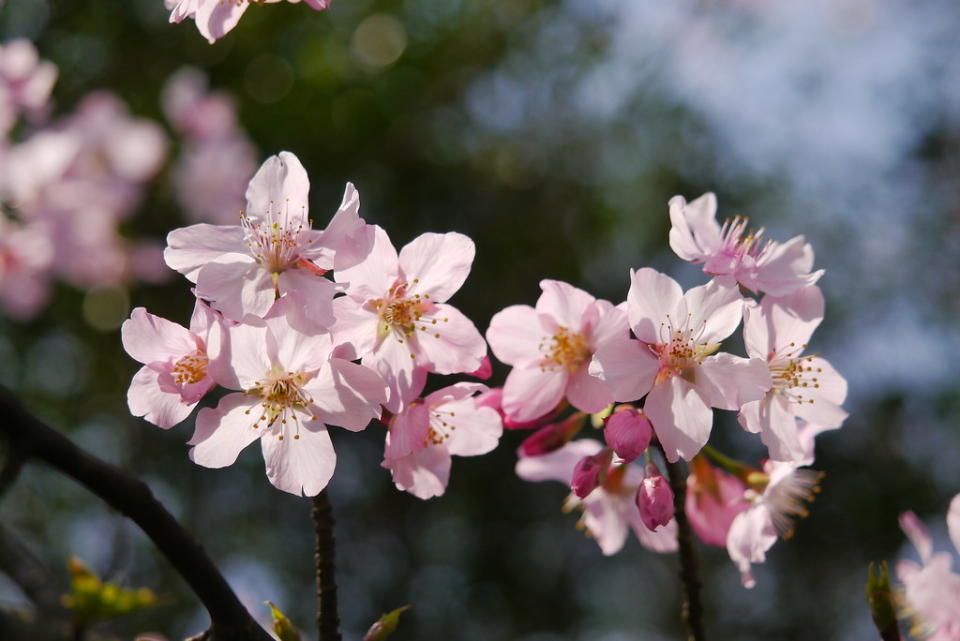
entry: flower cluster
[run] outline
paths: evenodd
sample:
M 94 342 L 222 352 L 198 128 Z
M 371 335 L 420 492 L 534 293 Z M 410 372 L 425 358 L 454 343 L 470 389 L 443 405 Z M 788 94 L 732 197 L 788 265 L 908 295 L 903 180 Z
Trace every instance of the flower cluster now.
M 315 495 L 325 487 L 334 472 L 336 457 L 327 428 L 331 424 L 357 432 L 377 417 L 388 426 L 383 465 L 391 471 L 396 486 L 424 499 L 444 493 L 452 457 L 482 454 L 496 447 L 502 428 L 498 411 L 479 402 L 477 395 L 488 391 L 482 383 L 458 383 L 422 397 L 427 373 L 452 374 L 477 372 L 485 361 L 486 343 L 471 321 L 447 302 L 466 281 L 474 257 L 473 241 L 459 233 L 424 234 L 397 252 L 383 229 L 366 223 L 359 215 L 359 194 L 348 184 L 340 207 L 324 229 L 314 229 L 308 214 L 308 177 L 297 157 L 287 151 L 268 159 L 250 181 L 238 225 L 197 224 L 170 232 L 164 256 L 168 265 L 195 285 L 196 306 L 189 330 L 136 308 L 121 330 L 127 352 L 144 365 L 131 384 L 128 398 L 131 412 L 165 429 L 185 419 L 205 394 L 218 386 L 234 391 L 197 414 L 190 458 L 202 466 L 217 468 L 231 465 L 246 446 L 259 439 L 271 483 L 293 494 Z
M 661 551 L 674 548 L 673 495 L 650 450 L 652 442 L 669 465 L 682 459 L 692 464 L 685 504 L 693 527 L 705 542 L 726 547 L 748 587 L 753 585 L 750 564 L 761 562 L 777 538 L 790 536 L 793 517 L 802 516 L 818 487 L 820 474 L 803 468 L 813 462 L 813 439 L 818 432 L 839 427 L 845 418 L 846 382 L 827 361 L 807 349 L 812 334 L 823 318 L 824 299 L 816 284 L 823 271 L 813 271 L 813 251 L 801 236 L 782 244 L 765 238 L 763 230 L 750 230 L 744 217 L 717 223 L 715 196 L 707 194 L 689 204 L 679 195 L 670 201 L 670 245 L 680 258 L 699 264 L 712 280 L 686 291 L 669 276 L 647 267 L 631 271 L 626 301 L 615 305 L 561 281 L 543 280 L 537 306 L 515 305 L 501 311 L 492 318 L 486 337 L 496 358 L 512 367 L 497 400 L 506 428 L 540 427 L 521 445 L 517 473 L 528 480 L 560 479 L 573 490 L 567 505 L 584 508 L 583 524 L 607 555 L 621 548 L 629 525 L 644 545 Z M 758 434 L 770 458 L 755 469 L 707 447 L 717 409 L 735 412 L 744 430 Z M 742 323 L 746 357 L 722 351 L 722 345 Z M 591 439 L 573 440 L 591 414 L 595 427 L 602 427 L 606 445 Z
M 282 2 L 284 0 L 164 0 L 166 8 L 172 11 L 169 19 L 171 23 L 179 23 L 188 18 L 194 19 L 199 32 L 211 44 L 225 35 L 235 27 L 246 10 L 252 5 L 257 5 Z M 331 0 L 303 0 L 306 5 L 318 11 L 329 8 Z M 286 0 L 292 3 L 299 3 L 301 0 Z
M 73 113 L 52 121 L 50 95 L 58 72 L 53 64 L 40 60 L 34 46 L 26 40 L 16 40 L 0 46 L 0 201 L 4 206 L 0 214 L 0 304 L 6 314 L 23 321 L 32 317 L 47 303 L 53 278 L 61 278 L 75 287 L 86 288 L 118 285 L 132 275 L 149 280 L 159 264 L 159 248 L 129 242 L 120 235 L 116 227 L 140 204 L 144 183 L 158 172 L 166 155 L 167 139 L 156 122 L 130 117 L 125 105 L 111 93 L 95 92 L 82 99 Z

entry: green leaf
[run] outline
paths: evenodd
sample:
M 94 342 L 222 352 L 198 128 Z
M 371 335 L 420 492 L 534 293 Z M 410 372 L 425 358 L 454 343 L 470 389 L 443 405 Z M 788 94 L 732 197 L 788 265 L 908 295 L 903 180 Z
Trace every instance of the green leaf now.
M 275 604 L 270 601 L 264 602 L 270 607 L 273 623 L 273 628 L 274 632 L 281 641 L 301 641 L 301 637 L 299 632 L 294 626 L 288 617 L 277 608 Z
M 405 605 L 381 616 L 379 620 L 373 624 L 364 637 L 362 641 L 383 641 L 389 637 L 395 630 L 399 622 L 400 616 L 404 611 L 410 609 L 411 605 Z

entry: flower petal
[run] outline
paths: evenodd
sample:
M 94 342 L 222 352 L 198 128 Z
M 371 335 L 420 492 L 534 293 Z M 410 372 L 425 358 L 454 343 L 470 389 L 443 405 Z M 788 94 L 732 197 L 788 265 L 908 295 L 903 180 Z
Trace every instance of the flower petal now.
M 337 270 L 334 274 L 334 278 L 337 283 L 346 283 L 348 287 L 347 294 L 365 302 L 384 297 L 388 290 L 399 277 L 399 260 L 395 249 L 385 231 L 380 226 L 374 226 L 374 241 L 370 253 L 362 262 L 349 268 Z
M 506 364 L 511 365 L 535 358 L 540 355 L 539 346 L 545 337 L 545 333 L 535 309 L 527 305 L 513 305 L 502 310 L 492 317 L 486 335 L 490 347 L 497 359 Z
M 380 417 L 380 404 L 387 402 L 387 390 L 383 379 L 370 368 L 341 359 L 331 358 L 320 370 L 316 377 L 305 385 L 305 389 L 311 394 L 317 414 L 324 423 L 340 426 L 352 431 L 359 431 L 365 429 L 371 420 Z
M 650 268 L 643 268 L 631 274 L 631 283 L 627 298 L 628 314 L 631 327 L 639 340 L 649 343 L 663 342 L 660 333 L 661 323 L 665 322 L 668 315 L 675 315 L 683 297 L 683 292 L 679 284 L 668 276 Z
M 689 203 L 681 196 L 675 196 L 669 200 L 669 212 L 671 223 L 669 238 L 671 248 L 683 260 L 701 262 L 710 254 L 719 249 L 721 242 L 720 227 L 716 220 L 717 201 L 714 194 L 709 192 Z
M 518 476 L 525 480 L 535 482 L 548 480 L 557 481 L 569 486 L 575 466 L 582 458 L 596 454 L 604 447 L 601 442 L 591 439 L 580 439 L 569 442 L 560 449 L 542 455 L 530 457 L 520 456 L 515 469 Z
M 204 408 L 197 415 L 194 433 L 188 444 L 193 445 L 189 453 L 190 459 L 197 464 L 210 468 L 222 468 L 234 463 L 242 450 L 248 445 L 261 436 L 265 429 L 252 427 L 258 416 L 256 400 L 234 392 L 222 398 L 216 409 Z
M 168 429 L 184 420 L 196 405 L 196 402 L 187 403 L 183 402 L 179 393 L 167 391 L 161 388 L 158 378 L 158 372 L 150 367 L 143 367 L 133 377 L 127 396 L 129 409 L 134 416 L 139 416 L 153 424 L 164 429 Z
M 256 263 L 253 258 L 247 255 L 234 253 L 224 255 L 200 269 L 197 280 L 197 296 L 211 301 L 212 306 L 231 320 L 242 321 L 247 314 L 262 317 L 267 313 L 275 300 L 275 286 L 270 274 Z
M 660 366 L 659 362 L 644 344 L 625 335 L 621 335 L 599 346 L 589 367 L 589 372 L 606 383 L 615 401 L 624 402 L 638 400 L 650 391 Z
M 341 270 L 356 266 L 366 259 L 374 247 L 375 233 L 373 226 L 367 224 L 359 215 L 360 200 L 358 192 L 352 183 L 347 183 L 340 207 L 324 230 L 319 242 L 324 249 L 333 253 L 333 261 L 319 261 L 323 268 Z
M 475 255 L 475 245 L 469 237 L 455 232 L 443 233 L 424 233 L 403 247 L 399 255 L 399 265 L 404 278 L 408 284 L 408 294 L 420 294 L 436 303 L 444 303 L 458 291 L 469 274 Z
M 168 362 L 184 355 L 194 353 L 199 346 L 195 337 L 190 331 L 180 325 L 148 312 L 142 307 L 137 307 L 131 312 L 131 316 L 121 325 L 121 336 L 123 345 L 128 354 L 140 363 L 147 364 L 155 362 Z
M 696 387 L 680 377 L 672 376 L 669 380 L 653 386 L 645 401 L 644 412 L 650 420 L 668 461 L 675 462 L 680 458 L 689 461 L 697 454 L 708 441 L 712 426 L 713 413 Z
M 539 418 L 554 409 L 563 398 L 568 378 L 565 369 L 545 370 L 536 361 L 516 366 L 508 375 L 504 385 L 502 408 L 511 420 L 522 422 Z
M 405 458 L 384 461 L 381 465 L 391 471 L 392 478 L 397 488 L 408 492 L 421 499 L 427 499 L 443 494 L 448 484 L 451 465 L 451 459 L 450 455 L 443 446 L 431 445 Z
M 948 510 L 946 519 L 950 538 L 956 550 L 960 551 L 960 493 L 952 499 Z
M 487 350 L 486 343 L 472 322 L 456 308 L 445 304 L 437 304 L 430 312 L 421 317 L 419 323 L 423 323 L 427 330 L 416 333 L 419 349 L 418 364 L 438 374 L 468 373 L 478 369 Z
M 750 588 L 754 587 L 755 582 L 750 569 L 752 563 L 761 563 L 765 561 L 765 552 L 770 549 L 777 539 L 777 534 L 766 508 L 762 505 L 756 505 L 734 518 L 727 536 L 727 548 L 729 555 L 740 571 L 744 587 Z
M 244 240 L 244 232 L 242 227 L 205 224 L 198 224 L 176 229 L 167 234 L 167 246 L 164 252 L 164 259 L 168 266 L 184 275 L 190 281 L 196 283 L 198 274 L 202 267 L 226 254 L 233 253 L 247 253 L 248 249 Z
M 260 440 L 266 468 L 266 473 L 271 483 L 277 488 L 295 495 L 315 496 L 325 488 L 333 474 L 336 464 L 336 454 L 326 426 L 317 421 L 303 422 L 295 433 L 290 429 L 283 430 L 275 429 L 267 431 Z
M 485 454 L 496 448 L 503 431 L 502 422 L 498 412 L 490 407 L 477 407 L 473 396 L 444 404 L 440 409 L 446 415 L 451 417 L 446 419 L 454 428 L 450 433 L 445 445 L 450 454 L 460 456 L 475 456 Z
M 698 387 L 713 408 L 737 411 L 746 403 L 761 399 L 771 387 L 771 376 L 767 362 L 760 358 L 747 359 L 727 353 L 720 353 L 709 357 L 695 368 L 694 378 Z
M 913 511 L 909 511 L 900 515 L 899 520 L 900 527 L 917 550 L 922 561 L 926 564 L 932 556 L 933 551 L 932 540 L 926 528 Z
M 245 194 L 247 203 L 246 216 L 256 222 L 265 222 L 268 214 L 275 214 L 286 220 L 288 225 L 296 227 L 298 223 L 308 228 L 308 208 L 309 180 L 305 169 L 297 157 L 290 152 L 284 151 L 269 158 L 264 162 L 250 181 Z
M 587 413 L 594 413 L 599 412 L 613 403 L 614 398 L 609 386 L 603 380 L 589 374 L 589 368 L 586 362 L 570 376 L 566 389 L 566 395 L 568 400 L 573 407 Z
M 560 281 L 545 279 L 540 282 L 542 293 L 537 302 L 536 307 L 537 314 L 550 316 L 560 326 L 574 332 L 580 332 L 582 328 L 582 319 L 587 309 L 596 299 L 588 293 L 567 283 Z
M 713 278 L 708 284 L 690 289 L 684 296 L 689 317 L 689 326 L 700 331 L 698 342 L 719 343 L 735 331 L 741 320 L 743 311 L 743 299 L 736 285 Z
M 404 458 L 425 447 L 428 438 L 429 424 L 429 410 L 427 406 L 421 403 L 407 405 L 402 412 L 396 414 L 390 425 L 386 440 L 384 458 L 389 461 Z

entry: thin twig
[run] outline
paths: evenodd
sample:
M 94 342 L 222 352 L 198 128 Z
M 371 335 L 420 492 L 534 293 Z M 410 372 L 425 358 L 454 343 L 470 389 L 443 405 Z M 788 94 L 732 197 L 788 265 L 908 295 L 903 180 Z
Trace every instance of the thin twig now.
M 335 577 L 335 555 L 334 520 L 327 492 L 323 489 L 313 500 L 312 517 L 315 524 L 316 541 L 315 552 L 317 595 L 317 623 L 320 641 L 341 641 L 340 626 L 337 603 L 337 587 Z
M 674 496 L 674 517 L 677 523 L 677 535 L 680 564 L 680 578 L 684 587 L 684 598 L 682 608 L 682 615 L 688 629 L 688 641 L 706 641 L 703 621 L 703 606 L 701 598 L 701 582 L 699 576 L 699 564 L 693 544 L 692 531 L 685 511 L 686 491 L 686 477 L 679 463 L 669 463 L 664 455 L 669 480 Z M 663 455 L 663 449 L 658 442 L 658 447 Z
M 29 413 L 9 390 L 0 386 L 0 434 L 8 439 L 12 448 L 28 458 L 41 461 L 75 480 L 139 526 L 148 536 L 200 599 L 211 617 L 212 638 L 218 641 L 270 641 L 270 636 L 249 614 L 205 551 L 153 495 L 146 484 L 125 472 L 81 450 L 67 438 Z
M 45 617 L 66 618 L 66 614 L 60 603 L 60 596 L 64 590 L 58 579 L 34 553 L 8 529 L 0 524 L 0 570 L 14 582 L 40 611 L 44 612 Z

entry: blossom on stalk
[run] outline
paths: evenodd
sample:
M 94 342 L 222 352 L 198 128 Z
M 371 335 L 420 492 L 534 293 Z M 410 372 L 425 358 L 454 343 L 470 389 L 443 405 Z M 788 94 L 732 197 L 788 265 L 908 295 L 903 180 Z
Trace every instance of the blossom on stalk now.
M 646 477 L 642 481 L 637 491 L 636 500 L 643 524 L 651 531 L 655 531 L 658 527 L 667 525 L 674 518 L 674 494 L 668 482 L 662 475 L 656 465 L 651 462 L 647 467 Z
M 371 239 L 368 227 L 359 216 L 359 196 L 352 184 L 347 184 L 342 204 L 325 230 L 313 230 L 307 216 L 309 183 L 306 172 L 296 156 L 286 151 L 265 161 L 250 183 L 246 193 L 247 209 L 241 216 L 241 225 L 229 226 L 198 224 L 170 231 L 165 257 L 167 264 L 197 284 L 197 295 L 210 301 L 212 306 L 232 320 L 241 321 L 248 313 L 262 318 L 278 296 L 287 296 L 305 310 L 311 329 L 324 330 L 333 324 L 332 300 L 337 288 L 324 274 L 327 270 L 357 264 L 369 250 Z
M 823 274 L 823 270 L 812 272 L 814 257 L 812 249 L 802 236 L 797 236 L 782 244 L 763 237 L 764 229 L 749 230 L 749 219 L 738 216 L 720 226 L 716 219 L 717 202 L 714 194 L 708 193 L 689 203 L 681 196 L 674 196 L 669 202 L 671 223 L 670 246 L 681 259 L 704 265 L 703 272 L 714 276 L 734 279 L 749 290 L 779 296 L 791 293 L 805 286 L 814 284 Z
M 930 534 L 913 512 L 906 512 L 899 517 L 901 527 L 919 553 L 921 564 L 908 560 L 901 560 L 896 567 L 897 578 L 904 584 L 906 601 L 910 611 L 915 614 L 919 634 L 930 641 L 960 641 L 960 574 L 953 572 L 951 555 L 946 552 L 934 553 Z M 950 538 L 956 550 L 960 552 L 960 494 L 951 500 L 946 519 Z
M 743 585 L 750 589 L 756 584 L 750 568 L 752 564 L 765 562 L 765 553 L 773 546 L 778 537 L 786 539 L 792 536 L 795 518 L 808 516 L 807 504 L 812 501 L 818 491 L 822 473 L 807 469 L 799 469 L 796 464 L 768 460 L 764 465 L 763 475 L 755 474 L 750 487 L 743 496 L 750 504 L 746 510 L 734 517 L 729 529 L 726 542 L 728 553 L 740 571 Z
M 197 415 L 195 431 L 190 441 L 190 457 L 197 464 L 214 469 L 231 465 L 246 446 L 259 438 L 265 461 L 268 479 L 279 489 L 295 494 L 316 495 L 326 486 L 334 471 L 336 457 L 326 424 L 338 425 L 352 431 L 364 430 L 370 420 L 380 416 L 380 404 L 386 400 L 385 384 L 376 373 L 360 365 L 332 356 L 334 346 L 328 333 L 305 334 L 295 329 L 290 317 L 300 311 L 289 300 L 279 299 L 264 320 L 248 315 L 244 324 L 230 327 L 230 375 L 219 382 L 225 387 L 243 391 L 225 396 L 215 409 L 206 407 Z
M 50 62 L 41 60 L 34 45 L 26 39 L 15 39 L 0 46 L 0 132 L 6 133 L 12 128 L 21 113 L 25 113 L 35 118 L 45 117 L 49 106 L 49 98 L 58 74 L 56 66 Z
M 730 335 L 740 323 L 743 301 L 736 287 L 715 280 L 686 292 L 670 277 L 648 267 L 632 273 L 627 305 L 630 326 L 637 339 L 618 333 L 600 345 L 590 366 L 590 371 L 608 383 L 617 401 L 632 401 L 647 395 L 643 409 L 664 449 L 667 461 L 690 460 L 707 443 L 712 426 L 712 408 L 738 410 L 743 403 L 761 398 L 770 386 L 769 372 L 763 359 L 746 359 L 718 351 L 721 341 Z
M 131 413 L 165 429 L 172 427 L 187 417 L 202 397 L 214 387 L 215 381 L 211 371 L 224 355 L 223 326 L 220 317 L 198 298 L 188 329 L 165 319 L 149 313 L 142 307 L 135 308 L 121 327 L 122 344 L 129 355 L 144 365 L 133 378 L 128 393 L 128 403 Z
M 336 323 L 332 329 L 337 343 L 349 344 L 355 356 L 368 366 L 377 370 L 388 383 L 391 394 L 386 408 L 396 413 L 419 393 L 419 378 L 430 372 L 445 374 L 473 372 L 479 369 L 486 352 L 486 343 L 471 321 L 457 309 L 445 303 L 462 286 L 470 271 L 475 252 L 474 242 L 466 236 L 455 232 L 422 234 L 397 252 L 383 229 L 376 225 L 373 247 L 365 261 L 347 269 L 337 270 L 334 275 L 336 281 L 347 286 L 346 295 L 333 301 Z
M 550 412 L 566 397 L 573 407 L 588 413 L 598 412 L 614 402 L 613 394 L 607 385 L 589 372 L 591 358 L 598 347 L 614 336 L 628 336 L 627 315 L 607 301 L 596 299 L 586 292 L 561 281 L 543 280 L 540 284 L 542 293 L 535 307 L 515 305 L 498 312 L 491 320 L 487 336 L 492 351 L 499 360 L 513 367 L 504 384 L 503 409 L 511 419 L 522 422 L 530 421 Z
M 838 429 L 848 414 L 841 407 L 847 392 L 847 383 L 828 362 L 817 355 L 803 356 L 810 337 L 823 318 L 824 300 L 818 286 L 808 286 L 782 298 L 764 297 L 759 304 L 750 302 L 745 309 L 744 338 L 748 355 L 767 361 L 773 385 L 762 399 L 745 403 L 740 409 L 739 420 L 743 427 L 753 433 L 760 433 L 763 443 L 767 445 L 771 458 L 782 461 L 796 461 L 804 457 L 805 451 L 798 428 L 797 417 L 820 426 L 821 430 Z
M 649 420 L 639 411 L 629 406 L 621 405 L 604 420 L 604 437 L 607 444 L 611 446 L 617 455 L 628 462 L 637 459 L 648 449 L 653 433 Z
M 581 500 L 571 492 L 565 503 L 564 510 L 568 511 L 578 508 L 584 511 L 577 527 L 585 529 L 596 541 L 604 555 L 613 555 L 621 549 L 626 539 L 628 530 L 632 530 L 640 542 L 646 547 L 656 552 L 671 552 L 677 549 L 675 519 L 653 532 L 644 525 L 636 501 L 637 491 L 645 476 L 643 468 L 636 464 L 615 463 L 608 471 L 602 483 Z M 603 443 L 590 439 L 579 439 L 566 444 L 563 448 L 540 456 L 532 457 L 520 456 L 516 468 L 517 475 L 528 481 L 558 480 L 569 487 L 576 465 L 585 457 L 594 456 L 604 448 Z
M 494 408 L 478 405 L 476 395 L 487 390 L 484 384 L 463 382 L 440 389 L 415 402 L 410 403 L 390 421 L 382 467 L 389 469 L 396 487 L 425 500 L 443 494 L 448 483 L 452 456 L 474 456 L 487 453 L 496 447 L 503 430 L 499 415 Z
M 193 18 L 200 33 L 211 44 L 231 31 L 238 23 L 243 14 L 251 4 L 266 4 L 282 2 L 284 0 L 164 0 L 166 9 L 171 10 L 169 23 L 179 23 L 188 18 Z M 332 0 L 303 0 L 307 6 L 319 11 L 329 7 Z M 302 0 L 286 0 L 292 3 L 298 3 Z

